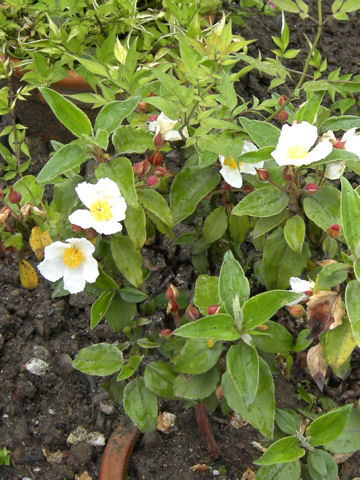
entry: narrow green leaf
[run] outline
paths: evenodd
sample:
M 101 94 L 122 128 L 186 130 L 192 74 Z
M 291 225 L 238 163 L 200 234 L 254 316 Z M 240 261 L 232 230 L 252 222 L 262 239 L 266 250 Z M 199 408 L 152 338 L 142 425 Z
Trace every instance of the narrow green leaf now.
M 276 188 L 270 185 L 255 190 L 245 197 L 233 208 L 232 213 L 234 215 L 246 215 L 258 217 L 269 217 L 277 214 L 284 210 L 288 204 L 289 199 L 287 194 Z
M 129 417 L 138 427 L 142 432 L 149 433 L 156 430 L 158 412 L 157 397 L 147 389 L 143 378 L 137 377 L 127 384 L 124 390 L 123 405 L 126 413 Z
M 107 291 L 103 291 L 96 301 L 92 304 L 91 308 L 90 323 L 90 328 L 93 329 L 102 319 L 105 315 L 113 298 L 115 291 L 113 290 L 109 290 Z
M 114 345 L 107 343 L 99 343 L 88 347 L 87 347 L 79 351 L 72 362 L 73 367 L 82 372 L 88 374 L 102 376 L 110 375 L 120 370 L 123 364 L 123 356 L 121 351 Z
M 252 235 L 254 239 L 255 239 L 269 232 L 278 226 L 282 224 L 284 220 L 288 218 L 289 214 L 285 209 L 283 211 L 275 215 L 268 217 L 262 217 L 258 219 L 253 230 Z
M 55 91 L 45 87 L 37 87 L 42 95 L 59 121 L 76 136 L 79 137 L 83 135 L 87 136 L 91 136 L 92 132 L 92 126 L 90 121 L 86 114 L 70 101 Z
M 171 212 L 169 207 L 164 197 L 159 193 L 155 190 L 150 188 L 138 189 L 138 197 L 139 201 L 143 206 L 147 210 L 162 220 L 162 222 L 170 228 L 172 228 L 173 224 L 173 220 Z
M 296 411 L 291 409 L 281 408 L 277 408 L 275 415 L 275 422 L 282 432 L 290 435 L 294 434 L 298 431 L 300 431 L 300 417 Z
M 236 330 L 233 319 L 229 314 L 216 314 L 210 316 L 204 317 L 196 321 L 185 324 L 174 331 L 174 335 L 189 338 L 212 338 L 218 340 L 223 340 L 232 341 L 237 340 L 240 336 L 239 332 Z
M 146 222 L 145 213 L 142 207 L 134 208 L 128 204 L 126 212 L 125 224 L 128 236 L 129 236 L 135 246 L 136 249 L 140 250 L 143 246 L 146 240 Z
M 300 447 L 299 446 L 299 440 L 295 437 L 292 436 L 288 437 L 282 438 L 271 445 L 264 453 L 261 457 L 253 462 L 258 465 L 271 465 L 275 464 L 291 462 L 305 455 L 305 449 Z
M 345 300 L 346 308 L 354 338 L 358 346 L 360 346 L 360 301 L 359 303 L 360 295 L 360 282 L 356 280 L 352 280 L 346 285 L 345 296 Z
M 323 450 L 316 449 L 309 452 L 307 459 L 308 470 L 312 480 L 337 480 L 338 476 L 338 467 L 333 457 L 327 452 Z
M 94 126 L 95 130 L 100 129 L 105 130 L 108 134 L 112 133 L 121 125 L 123 121 L 136 107 L 141 99 L 138 95 L 127 99 L 123 101 L 116 101 L 107 103 L 101 110 L 97 116 Z
M 213 243 L 220 239 L 224 234 L 227 228 L 228 224 L 228 217 L 224 206 L 220 206 L 211 211 L 211 212 L 205 219 L 203 227 L 202 235 L 209 244 Z
M 326 361 L 333 370 L 336 375 L 343 379 L 345 378 L 348 370 L 350 357 L 356 345 L 351 329 L 351 325 L 346 317 L 342 320 L 342 324 L 335 329 L 326 331 L 321 337 L 321 342 L 323 349 L 323 354 Z
M 233 303 L 235 296 L 238 296 L 241 307 L 248 298 L 250 294 L 250 288 L 249 283 L 239 262 L 234 257 L 230 249 L 225 253 L 220 272 L 219 283 L 219 296 L 220 300 L 224 305 L 226 310 L 230 315 L 234 315 L 233 307 Z
M 142 265 L 142 258 L 140 252 L 135 247 L 130 238 L 125 236 L 112 236 L 111 241 L 111 250 L 112 256 L 116 265 L 119 270 L 129 282 L 137 288 L 141 287 L 143 280 L 143 276 L 141 267 Z
M 360 237 L 360 215 L 358 214 L 360 211 L 360 196 L 352 187 L 348 180 L 341 176 L 341 212 L 343 232 L 350 250 L 353 255 L 358 256 L 357 247 Z
M 336 408 L 327 413 L 323 414 L 311 423 L 306 430 L 306 434 L 310 441 L 310 444 L 315 447 L 317 446 L 324 445 L 333 441 L 341 434 L 346 424 L 352 408 L 354 407 L 351 403 L 344 406 Z
M 300 215 L 296 215 L 289 218 L 286 222 L 284 228 L 284 237 L 288 245 L 294 252 L 301 253 L 305 237 L 305 223 L 303 219 Z

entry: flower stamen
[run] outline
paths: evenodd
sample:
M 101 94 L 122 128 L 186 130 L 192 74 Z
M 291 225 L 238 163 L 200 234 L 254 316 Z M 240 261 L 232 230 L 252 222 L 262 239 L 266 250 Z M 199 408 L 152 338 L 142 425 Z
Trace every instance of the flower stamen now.
M 90 208 L 90 212 L 97 222 L 98 221 L 106 221 L 110 220 L 113 216 L 110 205 L 107 201 L 99 199 L 99 200 L 95 201 Z
M 63 257 L 64 264 L 72 269 L 76 268 L 77 267 L 81 264 L 84 259 L 84 257 L 80 249 L 73 246 L 70 246 L 64 250 Z
M 299 160 L 304 158 L 308 155 L 308 151 L 304 146 L 300 145 L 292 145 L 294 146 L 289 146 L 286 152 L 287 156 L 288 159 L 292 159 Z
M 224 158 L 224 165 L 225 165 L 231 168 L 236 169 L 238 168 L 238 166 L 235 161 L 233 157 L 231 156 Z

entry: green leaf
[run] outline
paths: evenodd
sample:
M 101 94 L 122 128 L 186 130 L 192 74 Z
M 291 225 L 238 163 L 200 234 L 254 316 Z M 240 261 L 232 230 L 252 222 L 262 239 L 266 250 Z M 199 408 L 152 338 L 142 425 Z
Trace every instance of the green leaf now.
M 256 476 L 256 480 L 300 480 L 301 469 L 299 460 L 295 460 L 295 461 L 287 463 L 281 464 L 267 465 L 263 466 L 257 471 Z
M 294 410 L 290 409 L 282 408 L 277 408 L 275 415 L 275 422 L 282 432 L 290 435 L 294 434 L 298 431 L 300 431 L 300 418 L 298 414 Z
M 173 385 L 176 375 L 172 370 L 169 364 L 162 361 L 156 361 L 151 363 L 145 368 L 144 378 L 147 389 L 156 395 L 162 397 L 169 399 L 174 399 Z
M 360 216 L 355 213 L 360 211 L 360 196 L 352 187 L 348 180 L 341 176 L 341 212 L 343 231 L 348 247 L 353 255 L 358 256 L 357 247 L 360 237 Z
M 226 357 L 227 370 L 238 393 L 243 399 L 246 408 L 248 408 L 254 403 L 257 393 L 259 381 L 259 358 L 255 348 L 243 342 L 237 344 L 230 347 Z
M 156 396 L 147 389 L 143 378 L 138 377 L 129 382 L 124 389 L 123 404 L 126 413 L 129 417 L 137 426 L 140 430 L 146 433 L 149 433 L 156 430 L 158 411 L 157 400 Z
M 308 470 L 312 480 L 337 480 L 338 476 L 338 468 L 336 463 L 332 456 L 327 452 L 323 450 L 319 450 L 315 449 L 315 450 L 309 452 L 307 459 Z
M 138 95 L 127 99 L 123 101 L 115 101 L 107 103 L 101 110 L 97 116 L 94 126 L 95 130 L 100 129 L 105 130 L 109 134 L 114 132 L 121 124 L 126 117 L 134 110 L 141 99 Z
M 230 75 L 225 72 L 223 72 L 219 86 L 220 94 L 221 92 L 225 104 L 229 109 L 231 111 L 236 107 L 237 103 L 237 96 L 236 92 L 234 88 L 233 82 L 230 81 Z
M 129 237 L 123 236 L 112 236 L 111 241 L 111 250 L 112 256 L 116 265 L 119 270 L 129 282 L 137 288 L 141 287 L 143 280 L 143 276 L 141 267 L 142 265 L 142 258 L 140 252 L 135 247 Z
M 360 9 L 360 1 L 358 0 L 345 0 L 341 8 L 341 12 L 345 12 L 347 13 L 355 11 Z
M 91 136 L 92 132 L 92 126 L 90 121 L 86 114 L 70 101 L 65 98 L 54 90 L 44 87 L 37 87 L 42 95 L 59 121 L 76 136 L 79 137 L 83 135 L 87 136 Z
M 360 346 L 360 304 L 359 300 L 360 296 L 360 282 L 356 280 L 352 280 L 346 285 L 345 296 L 345 300 L 346 308 L 354 338 L 358 346 Z
M 152 97 L 148 97 L 146 98 L 146 102 L 153 106 L 157 108 L 167 116 L 171 119 L 177 119 L 178 117 L 178 109 L 177 105 L 162 97 L 158 96 L 154 97 L 153 95 Z
M 294 352 L 300 352 L 304 350 L 312 343 L 312 339 L 307 338 L 310 332 L 310 329 L 306 328 L 302 330 L 301 330 L 298 335 L 293 349 Z
M 203 227 L 202 235 L 209 244 L 213 243 L 220 239 L 224 234 L 227 228 L 228 224 L 228 217 L 224 206 L 221 206 L 214 209 L 205 219 Z
M 275 410 L 274 383 L 270 369 L 266 362 L 260 356 L 259 361 L 259 381 L 257 394 L 254 403 L 248 408 L 246 408 L 242 397 L 239 393 L 229 373 L 225 372 L 222 378 L 222 386 L 224 396 L 231 409 L 240 414 L 243 419 L 259 430 L 262 434 L 268 438 L 272 438 L 273 433 Z
M 125 156 L 112 159 L 109 163 L 101 163 L 97 168 L 95 174 L 98 179 L 106 177 L 111 179 L 118 185 L 119 189 L 127 204 L 134 208 L 138 208 L 138 201 L 134 181 L 134 174 L 131 162 Z
M 174 335 L 187 338 L 201 338 L 232 341 L 236 340 L 241 336 L 235 327 L 233 319 L 229 314 L 216 314 L 210 316 L 204 317 L 196 321 L 185 324 L 174 331 Z
M 305 237 L 305 223 L 303 219 L 300 215 L 294 215 L 287 220 L 284 227 L 284 237 L 289 247 L 295 252 L 301 254 Z
M 138 153 L 142 154 L 147 150 L 153 150 L 154 147 L 153 142 L 153 134 L 147 131 L 141 129 L 137 129 L 129 125 L 118 127 L 114 133 L 112 138 L 116 151 L 120 153 Z
M 163 223 L 172 229 L 173 224 L 173 220 L 171 212 L 169 207 L 164 197 L 159 193 L 155 190 L 150 188 L 138 189 L 138 198 L 143 207 L 147 210 L 161 219 Z
M 91 305 L 90 328 L 92 329 L 100 322 L 105 315 L 114 296 L 115 290 L 109 290 L 107 291 L 103 291 L 97 300 Z
M 146 222 L 145 213 L 142 207 L 134 208 L 127 204 L 125 223 L 124 221 L 128 235 L 132 241 L 136 249 L 140 250 L 143 246 L 146 240 Z
M 299 442 L 297 438 L 291 436 L 289 437 L 282 438 L 271 445 L 267 449 L 261 457 L 253 462 L 254 464 L 261 465 L 271 465 L 275 464 L 291 462 L 305 455 L 305 449 L 300 447 L 299 446 Z
M 274 0 L 273 2 L 276 6 L 285 11 L 292 13 L 299 13 L 299 8 L 294 1 L 290 0 Z
M 339 285 L 346 280 L 348 275 L 349 265 L 342 263 L 331 263 L 325 265 L 321 270 L 318 275 L 316 281 L 318 291 L 319 290 L 324 290 L 329 289 L 334 286 Z
M 53 201 L 51 205 L 57 213 L 61 214 L 65 219 L 78 202 L 78 197 L 76 193 L 75 188 L 83 179 L 82 177 L 77 175 L 66 179 L 54 185 Z
M 234 257 L 230 249 L 225 253 L 220 272 L 219 283 L 219 297 L 222 304 L 224 304 L 226 310 L 230 315 L 234 315 L 233 303 L 236 296 L 238 296 L 240 308 L 248 298 L 250 294 L 250 288 L 249 283 L 239 262 Z
M 208 397 L 217 387 L 220 377 L 218 365 L 214 367 L 214 368 L 202 374 L 198 375 L 186 376 L 182 374 L 177 377 L 174 381 L 174 394 L 178 397 L 190 400 L 201 400 Z
M 285 210 L 277 214 L 269 217 L 262 217 L 258 219 L 256 223 L 251 236 L 255 239 L 269 232 L 278 226 L 283 223 L 284 220 L 288 218 L 289 213 Z
M 353 408 L 351 411 L 344 429 L 341 433 L 335 440 L 331 442 L 326 444 L 326 449 L 334 453 L 345 454 L 352 453 L 360 449 L 360 412 L 357 408 Z
M 245 302 L 243 306 L 243 325 L 246 330 L 250 330 L 261 324 L 265 323 L 268 320 L 282 307 L 288 303 L 296 300 L 302 296 L 301 294 L 286 290 L 271 290 L 273 291 L 264 292 L 252 297 Z
M 241 117 L 240 121 L 243 127 L 246 131 L 253 142 L 260 148 L 267 146 L 273 146 L 277 144 L 280 134 L 280 130 L 276 127 L 269 123 L 263 121 L 253 120 L 248 119 L 244 117 Z
M 123 300 L 120 296 L 119 292 L 116 292 L 106 312 L 105 318 L 107 322 L 115 332 L 121 331 L 127 326 L 131 325 L 134 317 L 136 313 L 136 306 L 135 302 L 130 302 Z
M 174 219 L 174 223 L 176 224 L 188 217 L 196 208 L 199 202 L 218 185 L 220 178 L 220 173 L 213 174 L 211 168 L 202 169 L 192 168 L 185 168 L 177 174 L 172 183 L 170 195 L 170 204 Z
M 196 55 L 196 51 L 192 48 L 190 47 L 186 41 L 186 37 L 184 36 L 178 35 L 178 39 L 181 57 L 185 67 L 186 71 L 191 74 L 197 70 L 198 68 L 198 61 Z
M 335 440 L 342 432 L 347 422 L 350 412 L 353 407 L 352 403 L 344 406 L 336 408 L 327 413 L 323 414 L 311 423 L 306 430 L 306 434 L 310 441 L 311 446 L 316 447 L 316 446 L 325 445 Z
M 336 223 L 340 224 L 340 214 L 339 191 L 331 183 L 326 183 L 321 189 L 314 194 L 304 199 L 303 205 L 306 216 L 322 229 L 325 231 L 332 225 Z
M 315 123 L 320 106 L 325 92 L 324 91 L 320 92 L 315 92 L 311 94 L 309 99 L 300 107 L 296 113 L 295 117 L 298 123 L 302 121 L 306 121 L 311 124 Z
M 21 201 L 21 205 L 26 205 L 24 204 L 30 203 L 34 205 L 39 205 L 43 198 L 44 187 L 36 183 L 36 178 L 32 175 L 26 175 L 19 179 L 13 186 L 14 190 L 18 191 L 22 195 Z
M 289 199 L 287 194 L 276 188 L 271 185 L 268 185 L 255 190 L 245 197 L 233 208 L 232 213 L 234 215 L 246 215 L 258 217 L 269 217 L 277 214 L 284 210 L 288 204 Z
M 281 353 L 283 356 L 287 356 L 293 347 L 293 337 L 285 327 L 270 320 L 265 323 L 266 328 L 263 335 L 257 335 L 253 337 L 255 343 L 258 348 L 266 352 L 271 353 Z M 249 332 L 251 334 L 255 332 Z
M 208 347 L 207 340 L 199 339 L 188 339 L 180 351 L 175 354 L 171 359 L 175 371 L 190 374 L 200 374 L 209 370 L 215 366 L 221 356 L 222 350 L 222 346 L 220 342 L 215 343 L 211 348 Z
M 295 253 L 290 249 L 285 241 L 282 228 L 278 228 L 271 233 L 266 240 L 263 253 L 263 262 L 262 260 L 263 271 L 266 287 L 269 289 L 273 289 L 277 288 L 284 289 L 288 287 L 290 276 L 299 276 L 305 268 L 310 257 L 310 250 L 307 243 L 304 244 L 301 254 Z
M 137 303 L 142 302 L 148 298 L 148 295 L 140 290 L 136 289 L 132 287 L 124 287 L 119 290 L 119 293 L 122 299 L 128 302 L 132 302 Z
M 39 184 L 46 183 L 50 183 L 58 176 L 66 173 L 78 167 L 87 160 L 91 158 L 91 154 L 84 149 L 83 145 L 73 142 L 72 143 L 66 144 L 59 148 L 50 158 L 38 174 L 36 180 Z
M 250 224 L 248 216 L 239 216 L 231 214 L 229 218 L 229 230 L 231 237 L 234 242 L 240 243 L 244 242 L 248 233 L 250 229 Z
M 218 293 L 218 289 L 219 277 L 213 276 L 203 275 L 199 275 L 196 281 L 195 288 L 194 303 L 199 309 L 202 315 L 207 315 L 207 310 L 210 305 L 219 305 L 220 301 Z
M 114 345 L 107 343 L 100 343 L 87 347 L 79 351 L 72 362 L 73 367 L 86 374 L 102 376 L 110 375 L 120 370 L 123 364 L 123 356 L 121 351 Z
M 345 115 L 338 117 L 331 117 L 325 120 L 321 125 L 321 131 L 324 132 L 328 130 L 339 131 L 337 130 L 342 130 L 346 131 L 351 128 L 360 127 L 360 117 L 353 115 Z

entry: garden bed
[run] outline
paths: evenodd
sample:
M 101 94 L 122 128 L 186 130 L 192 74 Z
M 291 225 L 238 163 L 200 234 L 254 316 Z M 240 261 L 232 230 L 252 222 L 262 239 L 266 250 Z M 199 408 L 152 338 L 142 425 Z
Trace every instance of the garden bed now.
M 98 477 L 103 448 L 83 441 L 71 445 L 68 441 L 69 434 L 81 426 L 88 432 L 98 432 L 98 442 L 106 441 L 117 424 L 125 419 L 125 415 L 116 402 L 112 401 L 102 387 L 103 380 L 85 375 L 72 368 L 71 361 L 80 349 L 99 342 L 114 342 L 121 337 L 103 322 L 91 331 L 89 327 L 89 313 L 93 299 L 84 293 L 53 299 L 51 285 L 44 279 L 40 278 L 39 286 L 33 291 L 27 291 L 20 286 L 16 265 L 8 263 L 3 257 L 0 267 L 0 282 L 2 294 L 0 300 L 0 415 L 0 442 L 11 451 L 11 467 L 0 466 L 0 480 L 28 478 L 53 480 L 94 479 Z M 174 479 L 185 480 L 205 478 L 240 479 L 246 470 L 253 469 L 252 461 L 261 455 L 255 442 L 260 442 L 261 435 L 249 425 L 240 426 L 216 411 L 210 418 L 220 453 L 220 460 L 213 462 L 200 436 L 193 409 L 184 409 L 181 403 L 164 401 L 159 409 L 177 414 L 176 426 L 167 434 L 158 432 L 143 436 L 137 444 L 129 466 L 129 480 L 154 479 L 159 480 Z M 144 290 L 150 295 L 163 292 L 170 280 L 191 298 L 197 273 L 192 267 L 190 253 L 186 248 L 171 251 L 166 239 L 160 235 L 157 245 L 147 247 L 149 261 L 154 268 Z M 357 17 L 355 13 L 347 23 L 331 21 L 326 26 L 319 49 L 331 68 L 341 67 L 343 73 L 358 73 L 360 53 Z M 255 15 L 248 20 L 246 26 L 236 26 L 235 30 L 246 38 L 258 38 L 249 48 L 253 53 L 261 47 L 262 54 L 271 56 L 271 35 L 278 35 L 281 27 L 281 16 L 269 17 Z M 358 351 L 355 351 L 348 376 L 344 382 L 331 375 L 323 393 L 337 402 L 350 401 L 357 402 L 360 397 L 360 371 Z M 319 396 L 320 392 L 304 371 L 299 357 L 295 361 L 289 382 L 279 374 L 276 379 L 276 398 L 278 407 L 296 408 L 304 405 L 293 393 L 299 381 L 310 380 L 309 387 L 313 394 Z M 252 71 L 237 86 L 238 93 L 246 98 L 267 98 L 268 79 Z M 47 159 L 49 145 L 47 135 L 38 138 L 38 129 L 30 129 L 29 143 L 33 159 L 29 173 L 36 174 Z M 298 49 L 305 45 L 304 33 L 312 38 L 313 32 L 304 28 L 298 17 L 287 15 L 291 36 L 291 46 Z M 340 480 L 350 480 L 360 474 L 360 454 L 356 453 L 340 467 Z M 42 376 L 32 375 L 23 366 L 35 356 L 49 363 L 49 370 Z M 169 327 L 170 318 L 162 312 L 153 314 L 152 323 L 156 331 Z M 284 314 L 279 315 L 279 322 L 297 325 Z M 208 465 L 204 472 L 189 469 L 198 464 Z M 296 61 L 302 66 L 302 58 L 295 58 L 292 67 L 296 71 Z M 170 161 L 183 158 L 175 152 Z M 35 121 L 37 115 L 34 109 L 32 115 Z M 19 120 L 25 122 L 19 110 Z

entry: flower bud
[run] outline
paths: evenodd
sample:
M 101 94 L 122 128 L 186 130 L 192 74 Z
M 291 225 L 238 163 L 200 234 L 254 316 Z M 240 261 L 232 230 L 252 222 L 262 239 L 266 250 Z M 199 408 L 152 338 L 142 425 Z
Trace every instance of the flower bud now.
M 289 165 L 287 166 L 285 166 L 284 170 L 283 168 L 282 177 L 287 181 L 291 181 L 293 178 L 293 167 Z
M 257 170 L 256 168 L 257 176 L 259 181 L 267 181 L 269 178 L 269 174 L 267 170 L 262 168 L 258 168 Z
M 340 235 L 340 228 L 339 224 L 332 224 L 327 230 L 327 234 L 332 238 L 338 238 Z
M 165 143 L 162 136 L 161 132 L 160 132 L 154 137 L 153 142 L 154 146 L 156 150 L 160 149 Z
M 190 304 L 189 304 L 185 312 L 186 317 L 190 320 L 197 320 L 199 317 L 199 312 L 197 308 L 194 305 Z
M 149 158 L 150 165 L 157 166 L 161 165 L 163 160 L 162 155 L 159 151 L 155 151 Z
M 161 338 L 168 339 L 172 336 L 172 330 L 168 329 L 163 329 L 162 331 L 161 329 L 160 336 Z
M 98 234 L 95 229 L 91 228 L 86 228 L 88 229 L 85 229 L 86 238 L 90 241 L 98 236 Z
M 285 95 L 280 95 L 279 99 L 278 100 L 278 105 L 280 105 L 280 106 L 284 104 L 288 99 L 289 98 Z
M 280 110 L 275 116 L 276 119 L 281 123 L 285 123 L 287 121 L 288 117 L 288 113 L 284 110 Z
M 137 108 L 140 111 L 145 112 L 147 108 L 147 103 L 143 101 L 142 101 L 138 103 Z
M 179 293 L 176 287 L 171 283 L 170 283 L 166 291 L 165 296 L 167 300 L 170 300 L 175 299 L 178 297 Z
M 144 160 L 140 162 L 135 163 L 133 166 L 134 173 L 140 178 L 142 178 L 145 174 L 147 170 L 148 166 L 148 160 L 147 155 Z
M 149 177 L 148 178 L 146 184 L 147 186 L 152 187 L 157 187 L 159 183 L 159 178 L 157 176 L 153 175 Z
M 210 305 L 207 310 L 208 315 L 213 315 L 217 314 L 220 310 L 220 306 L 218 305 Z
M 333 145 L 333 147 L 339 149 L 343 149 L 345 144 L 345 142 L 340 141 L 336 141 Z
M 149 115 L 148 120 L 149 122 L 153 122 L 156 121 L 158 116 L 155 114 L 150 116 Z
M 10 187 L 10 191 L 9 196 L 8 198 L 11 203 L 17 204 L 21 201 L 22 195 L 17 191 L 12 188 L 14 187 Z
M 154 172 L 157 177 L 162 177 L 170 173 L 169 172 L 169 171 L 162 167 L 159 167 L 159 166 L 155 168 Z
M 306 193 L 311 194 L 311 195 L 316 193 L 319 189 L 319 186 L 318 186 L 313 183 L 308 183 L 305 188 L 306 192 Z
M 77 225 L 73 224 L 71 224 L 71 228 L 75 233 L 79 233 L 82 232 L 83 228 Z
M 167 305 L 166 312 L 168 314 L 172 312 L 174 312 L 178 311 L 178 304 L 175 299 L 170 299 Z
M 297 305 L 291 305 L 287 307 L 287 309 L 290 314 L 293 318 L 300 318 L 305 315 L 305 310 L 303 306 L 299 304 L 295 304 Z
M 6 221 L 10 216 L 12 211 L 11 210 L 8 206 L 5 206 L 1 208 L 0 213 L 0 226 L 4 225 Z

